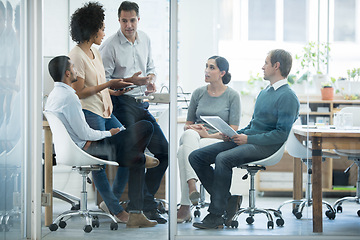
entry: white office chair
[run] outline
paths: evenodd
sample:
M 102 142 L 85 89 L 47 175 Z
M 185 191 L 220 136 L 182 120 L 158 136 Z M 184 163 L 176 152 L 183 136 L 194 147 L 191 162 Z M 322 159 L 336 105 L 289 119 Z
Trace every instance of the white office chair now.
M 298 220 L 302 217 L 302 213 L 305 206 L 309 207 L 312 206 L 312 183 L 311 179 L 312 171 L 312 150 L 301 143 L 296 137 L 292 129 L 291 131 L 286 144 L 286 150 L 292 157 L 299 158 L 306 164 L 307 168 L 307 185 L 305 194 L 305 198 L 300 200 L 290 200 L 285 202 L 278 207 L 278 212 L 285 204 L 296 204 L 296 207 L 291 211 Z M 325 212 L 326 216 L 330 219 L 335 219 L 335 212 L 331 205 L 327 201 L 322 201 L 323 204 L 327 206 L 328 210 Z M 325 161 L 325 158 L 335 158 L 339 159 L 340 157 L 336 154 L 328 152 L 323 152 L 322 156 L 322 160 Z M 301 122 L 299 118 L 293 125 L 300 125 Z
M 80 209 L 67 211 L 58 216 L 49 227 L 50 231 L 55 231 L 59 228 L 66 228 L 66 223 L 63 219 L 66 217 L 70 217 L 78 215 L 86 218 L 86 224 L 83 229 L 86 233 L 91 232 L 93 227 L 99 227 L 99 221 L 96 215 L 100 215 L 108 217 L 113 221 L 110 226 L 110 230 L 118 230 L 118 223 L 112 215 L 101 211 L 92 211 L 87 209 L 87 197 L 86 184 L 88 180 L 91 184 L 91 180 L 87 177 L 90 172 L 102 169 L 104 164 L 118 166 L 117 162 L 103 160 L 92 156 L 81 149 L 73 142 L 64 125 L 53 113 L 44 111 L 44 114 L 50 126 L 53 136 L 53 142 L 55 147 L 55 151 L 58 164 L 72 166 L 73 170 L 77 170 L 82 177 L 82 188 L 80 200 Z
M 345 156 L 347 156 L 349 160 L 354 161 L 350 167 L 345 170 L 346 174 L 354 164 L 356 164 L 358 168 L 357 179 L 356 192 L 356 196 L 354 197 L 345 197 L 340 199 L 336 201 L 334 205 L 334 210 L 335 208 L 337 212 L 342 212 L 342 203 L 346 201 L 355 202 L 358 204 L 360 203 L 360 149 L 354 149 L 348 150 L 336 149 L 335 152 L 340 155 Z M 345 107 L 339 112 L 344 113 L 352 113 L 353 117 L 353 126 L 356 127 L 360 127 L 360 107 Z M 358 210 L 357 214 L 360 218 L 360 210 Z
M 266 166 L 276 165 L 281 159 L 283 155 L 285 148 L 285 142 L 276 153 L 264 159 L 256 161 L 246 164 L 238 166 L 238 168 L 245 169 L 249 172 L 243 176 L 243 180 L 247 179 L 248 175 L 250 175 L 249 203 L 249 208 L 240 208 L 233 218 L 229 227 L 236 228 L 238 227 L 238 222 L 237 220 L 239 215 L 243 213 L 248 213 L 249 215 L 246 220 L 247 224 L 252 224 L 254 221 L 254 215 L 261 213 L 266 214 L 268 220 L 267 224 L 267 228 L 274 228 L 273 218 L 269 212 L 274 212 L 275 217 L 279 217 L 276 221 L 277 226 L 284 226 L 284 221 L 282 217 L 281 213 L 274 209 L 263 209 L 255 207 L 255 174 L 260 170 L 266 170 Z

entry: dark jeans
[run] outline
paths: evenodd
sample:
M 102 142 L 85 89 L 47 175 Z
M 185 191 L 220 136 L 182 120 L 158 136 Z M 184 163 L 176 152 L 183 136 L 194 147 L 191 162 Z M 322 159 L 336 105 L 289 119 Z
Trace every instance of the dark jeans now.
M 144 171 L 144 166 L 145 158 L 143 153 L 152 135 L 153 127 L 151 123 L 147 121 L 142 121 L 111 137 L 92 143 L 87 151 L 88 153 L 101 158 L 119 162 L 119 166 L 124 166 L 125 168 L 119 168 L 116 175 L 114 184 L 112 190 L 111 188 L 104 169 L 99 171 L 93 171 L 92 173 L 95 184 L 101 196 L 112 213 L 116 215 L 117 214 L 124 210 L 119 203 L 119 198 L 116 193 L 115 189 L 121 194 L 123 191 L 129 175 L 129 198 L 132 199 L 128 209 L 138 210 L 142 209 L 143 203 L 143 191 Z M 85 116 L 88 123 L 93 129 L 102 130 L 108 130 L 112 128 L 121 126 L 119 121 L 112 115 L 110 119 L 103 118 L 89 111 L 84 110 Z M 126 177 L 123 182 L 116 182 L 120 177 L 118 176 Z M 126 169 L 125 173 L 121 170 Z
M 194 151 L 189 156 L 189 161 L 194 170 L 205 188 L 211 196 L 211 202 L 208 211 L 211 213 L 218 215 L 222 215 L 226 209 L 227 201 L 230 196 L 230 190 L 232 175 L 232 168 L 236 167 L 240 165 L 262 159 L 267 157 L 274 153 L 279 148 L 272 146 L 262 146 L 250 144 L 238 145 L 232 142 L 219 142 Z M 210 165 L 215 163 L 215 169 Z
M 126 127 L 130 126 L 135 123 L 142 120 L 147 120 L 153 124 L 154 130 L 148 146 L 147 147 L 150 152 L 161 162 L 157 167 L 151 169 L 147 169 L 145 177 L 144 196 L 144 201 L 143 210 L 148 211 L 157 208 L 157 204 L 154 199 L 154 196 L 158 190 L 160 184 L 168 165 L 168 143 L 160 127 L 154 118 L 147 109 L 150 104 L 138 102 L 132 97 L 124 95 L 120 96 L 111 96 L 114 107 L 113 113 L 120 122 Z

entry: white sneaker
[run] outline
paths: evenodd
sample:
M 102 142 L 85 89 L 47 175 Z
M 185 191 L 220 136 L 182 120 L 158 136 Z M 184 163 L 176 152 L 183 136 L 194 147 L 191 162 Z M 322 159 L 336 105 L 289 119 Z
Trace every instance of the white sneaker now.
M 99 208 L 106 213 L 111 214 L 115 219 L 118 223 L 127 223 L 122 221 L 115 215 L 114 215 L 111 213 L 110 212 L 107 206 L 103 200 L 99 205 Z

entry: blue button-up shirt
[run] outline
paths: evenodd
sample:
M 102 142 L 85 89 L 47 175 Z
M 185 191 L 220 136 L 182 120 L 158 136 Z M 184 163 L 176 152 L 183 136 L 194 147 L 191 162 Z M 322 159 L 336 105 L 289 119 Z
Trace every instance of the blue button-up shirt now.
M 83 113 L 80 101 L 73 88 L 66 84 L 61 82 L 54 82 L 54 88 L 49 95 L 45 107 L 45 111 L 53 112 L 63 123 L 73 141 L 81 148 L 83 148 L 87 141 L 95 141 L 100 140 L 106 137 L 110 137 L 111 135 L 110 131 L 101 131 L 92 129 L 86 122 L 84 113 Z

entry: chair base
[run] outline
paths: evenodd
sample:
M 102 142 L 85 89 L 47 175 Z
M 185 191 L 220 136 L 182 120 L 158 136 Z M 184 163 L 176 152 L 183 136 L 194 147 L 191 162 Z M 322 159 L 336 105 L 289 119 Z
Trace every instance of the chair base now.
M 76 197 L 72 195 L 55 189 L 53 189 L 53 197 L 56 198 L 57 198 L 70 204 L 71 204 L 71 210 L 79 210 L 80 208 L 80 198 Z
M 50 231 L 55 231 L 59 228 L 57 227 L 64 228 L 65 228 L 67 224 L 64 220 L 65 216 L 70 218 L 74 216 L 78 216 L 83 217 L 86 219 L 86 224 L 83 228 L 83 229 L 86 233 L 91 232 L 93 228 L 99 227 L 100 224 L 98 218 L 99 215 L 108 217 L 113 221 L 110 226 L 111 231 L 112 230 L 117 230 L 118 226 L 117 222 L 114 217 L 110 214 L 98 211 L 86 210 L 85 211 L 79 210 L 70 210 L 68 211 L 63 213 L 59 215 L 49 227 Z
M 255 165 L 256 166 L 248 165 L 241 165 L 239 168 L 246 169 L 248 173 L 244 175 L 242 179 L 246 179 L 250 175 L 249 201 L 249 208 L 240 208 L 235 214 L 233 218 L 228 227 L 237 228 L 239 224 L 237 220 L 240 214 L 245 213 L 249 214 L 249 216 L 246 220 L 247 224 L 252 224 L 254 221 L 254 214 L 265 214 L 268 220 L 267 225 L 267 229 L 274 229 L 274 223 L 273 218 L 270 212 L 273 212 L 274 216 L 277 217 L 276 222 L 277 226 L 284 226 L 284 220 L 280 211 L 273 209 L 263 209 L 255 207 L 255 174 L 260 170 L 265 170 L 265 166 Z
M 335 209 L 337 213 L 341 213 L 343 209 L 342 210 L 342 206 L 343 202 L 347 201 L 350 202 L 354 202 L 358 204 L 360 204 L 360 200 L 359 196 L 354 196 L 356 197 L 345 197 L 337 200 L 334 205 L 334 209 Z M 360 210 L 359 211 L 358 209 L 357 214 L 360 218 Z
M 303 210 L 305 206 L 307 207 L 311 207 L 312 205 L 312 199 L 302 199 L 300 200 L 289 200 L 280 205 L 277 211 L 281 212 L 281 208 L 285 205 L 290 204 L 296 204 L 296 206 L 292 211 L 293 215 L 298 219 L 301 219 L 303 215 Z M 326 206 L 328 209 L 325 213 L 326 216 L 331 220 L 335 219 L 336 215 L 334 208 L 327 202 L 326 201 L 322 201 L 322 204 Z
M 254 215 L 257 214 L 265 214 L 268 220 L 267 225 L 268 230 L 269 228 L 273 229 L 274 227 L 274 221 L 271 212 L 273 212 L 274 216 L 277 217 L 276 222 L 277 226 L 282 226 L 284 225 L 284 221 L 280 212 L 274 209 L 264 209 L 253 207 L 250 207 L 246 208 L 242 208 L 234 215 L 233 219 L 228 227 L 237 228 L 238 226 L 238 218 L 240 214 L 245 213 L 250 215 L 246 219 L 247 224 L 253 224 L 254 220 Z
M 86 185 L 87 181 L 92 181 L 88 179 L 88 174 L 92 171 L 94 171 L 102 169 L 102 166 L 96 165 L 97 166 L 81 167 L 73 167 L 73 170 L 77 170 L 82 176 L 82 188 L 80 202 L 80 210 L 73 210 L 67 211 L 59 215 L 48 228 L 52 231 L 57 231 L 58 227 L 65 228 L 67 224 L 64 220 L 65 216 L 70 218 L 74 216 L 80 216 L 85 218 L 87 224 L 83 228 L 84 232 L 88 233 L 92 231 L 92 229 L 100 225 L 98 218 L 99 215 L 109 217 L 113 221 L 110 225 L 111 230 L 118 230 L 118 225 L 116 220 L 111 214 L 100 211 L 93 211 L 87 209 L 87 196 Z

